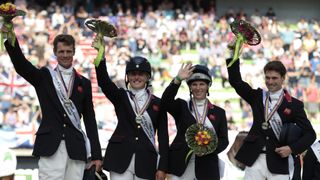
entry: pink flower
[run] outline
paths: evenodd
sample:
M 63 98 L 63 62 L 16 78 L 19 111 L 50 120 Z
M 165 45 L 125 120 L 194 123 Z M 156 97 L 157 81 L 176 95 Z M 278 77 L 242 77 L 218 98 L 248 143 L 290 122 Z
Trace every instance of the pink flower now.
M 214 107 L 214 105 L 209 102 L 208 101 L 208 106 L 207 104 L 208 109 L 213 109 Z
M 78 89 L 78 92 L 82 93 L 83 91 L 83 90 L 82 86 L 78 86 L 77 91 Z
M 290 115 L 291 113 L 291 109 L 287 108 L 285 108 L 283 112 L 285 115 Z
M 159 106 L 157 105 L 153 105 L 152 107 L 154 111 L 159 111 Z
M 210 120 L 212 121 L 216 120 L 216 117 L 212 114 L 210 114 L 209 117 Z

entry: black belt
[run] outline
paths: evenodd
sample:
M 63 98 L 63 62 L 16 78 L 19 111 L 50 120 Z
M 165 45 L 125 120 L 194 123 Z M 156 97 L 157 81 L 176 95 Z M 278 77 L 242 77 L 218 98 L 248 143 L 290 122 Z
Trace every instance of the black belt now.
M 260 153 L 262 153 L 266 154 L 266 150 L 261 150 Z

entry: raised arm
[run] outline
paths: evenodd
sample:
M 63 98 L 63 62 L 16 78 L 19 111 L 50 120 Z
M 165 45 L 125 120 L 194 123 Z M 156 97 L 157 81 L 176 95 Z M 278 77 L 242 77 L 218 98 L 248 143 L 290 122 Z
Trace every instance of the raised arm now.
M 182 64 L 180 69 L 179 70 L 177 75 L 174 79 L 165 90 L 163 94 L 161 99 L 162 107 L 164 107 L 170 114 L 178 113 L 173 111 L 178 110 L 177 108 L 173 108 L 176 106 L 174 102 L 174 99 L 177 93 L 182 81 L 186 79 L 192 75 L 192 70 L 193 72 L 194 67 L 192 67 L 192 64 Z
M 14 36 L 13 37 L 9 36 L 5 42 L 4 44 L 7 51 L 9 55 L 15 69 L 20 76 L 21 76 L 34 86 L 38 85 L 41 79 L 40 70 L 33 66 L 25 57 L 22 52 L 17 39 L 14 34 Z M 2 32 L 6 32 L 7 30 L 5 26 L 2 26 L 1 31 Z M 16 38 L 14 45 L 11 44 L 12 40 L 11 38 Z
M 110 77 L 109 76 L 106 65 L 106 59 L 104 58 L 99 62 L 98 66 L 95 66 L 97 80 L 98 82 L 98 84 L 102 91 L 109 100 L 113 103 L 119 100 L 119 89 L 112 81 Z M 102 38 L 97 36 L 94 40 L 92 44 L 92 48 L 93 47 L 101 53 L 102 51 L 104 57 L 105 48 L 105 44 L 103 40 L 103 36 Z
M 242 80 L 241 74 L 240 71 L 240 65 L 239 60 L 235 61 L 234 62 L 231 66 L 227 68 L 228 72 L 229 81 L 230 85 L 234 88 L 238 95 L 248 102 L 250 105 L 254 99 L 252 95 L 253 91 L 252 87 L 246 82 Z M 229 64 L 232 60 L 232 58 L 230 58 L 226 60 L 226 63 Z

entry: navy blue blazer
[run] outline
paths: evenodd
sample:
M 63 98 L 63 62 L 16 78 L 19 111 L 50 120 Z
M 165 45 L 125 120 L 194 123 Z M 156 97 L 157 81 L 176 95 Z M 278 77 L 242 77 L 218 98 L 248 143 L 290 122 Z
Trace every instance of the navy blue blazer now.
M 147 110 L 153 124 L 154 131 L 158 136 L 160 160 L 157 168 L 157 158 L 158 154 L 140 125 L 136 123 L 135 118 L 136 116 L 132 107 L 126 90 L 122 88 L 118 88 L 115 83 L 113 83 L 108 74 L 106 67 L 106 62 L 104 59 L 96 69 L 98 83 L 102 91 L 105 95 L 112 103 L 114 106 L 118 121 L 117 126 L 109 141 L 105 154 L 103 168 L 109 171 L 120 173 L 124 173 L 129 165 L 133 154 L 135 154 L 135 173 L 138 177 L 146 179 L 155 179 L 156 170 L 167 171 L 168 155 L 168 149 L 169 143 L 168 137 L 167 118 L 165 112 L 160 109 L 160 99 L 153 95 Z
M 169 168 L 168 172 L 177 176 L 181 176 L 185 171 L 191 156 L 187 160 L 185 163 L 185 158 L 190 150 L 185 139 L 185 134 L 188 127 L 196 123 L 196 120 L 190 111 L 188 102 L 180 98 L 174 99 L 177 93 L 180 86 L 176 84 L 172 81 L 168 87 L 167 87 L 162 96 L 162 107 L 174 117 L 177 130 L 176 136 L 169 148 Z M 208 103 L 208 109 L 207 116 L 210 121 L 215 129 L 218 139 L 218 147 L 214 152 L 207 155 L 195 157 L 195 172 L 197 179 L 202 180 L 219 180 L 220 178 L 218 163 L 218 154 L 224 150 L 228 145 L 228 133 L 226 117 L 225 110 L 221 108 L 210 103 Z
M 42 115 L 42 119 L 38 130 L 36 136 L 33 152 L 33 156 L 50 156 L 55 153 L 62 139 L 65 139 L 68 154 L 71 159 L 78 160 L 87 161 L 85 142 L 83 136 L 72 124 L 58 98 L 52 79 L 51 75 L 48 69 L 44 67 L 39 69 L 34 66 L 26 59 L 21 50 L 17 40 L 14 47 L 6 40 L 5 46 L 17 73 L 25 79 L 35 88 L 40 104 Z M 76 73 L 71 97 L 70 98 L 74 103 L 81 117 L 82 115 L 85 126 L 87 135 L 91 144 L 91 158 L 94 160 L 102 159 L 101 150 L 98 135 L 96 122 L 92 99 L 91 82 L 84 77 Z
M 320 178 L 320 163 L 317 158 L 314 152 L 310 147 L 304 157 L 303 162 L 303 172 L 302 179 L 305 180 L 319 180 Z M 320 141 L 316 142 L 319 143 L 320 143 Z
M 263 147 L 266 146 L 266 151 L 267 165 L 270 172 L 277 174 L 289 174 L 288 163 L 288 158 L 283 158 L 275 152 L 275 148 L 283 146 L 279 142 L 271 127 L 264 131 L 261 124 L 265 121 L 264 117 L 263 90 L 259 88 L 258 89 L 254 89 L 247 83 L 242 80 L 240 72 L 239 61 L 236 61 L 232 66 L 228 68 L 229 80 L 230 83 L 240 97 L 250 104 L 253 114 L 253 124 L 249 132 L 248 136 L 244 139 L 244 143 L 238 152 L 235 158 L 241 162 L 248 166 L 252 166 L 260 154 Z M 297 99 L 287 94 L 284 98 L 277 111 L 283 123 L 296 123 L 302 130 L 302 135 L 299 140 L 289 145 L 294 155 L 300 154 L 308 148 L 315 141 L 316 135 L 312 126 L 305 113 L 303 103 Z M 226 63 L 231 62 L 229 58 Z

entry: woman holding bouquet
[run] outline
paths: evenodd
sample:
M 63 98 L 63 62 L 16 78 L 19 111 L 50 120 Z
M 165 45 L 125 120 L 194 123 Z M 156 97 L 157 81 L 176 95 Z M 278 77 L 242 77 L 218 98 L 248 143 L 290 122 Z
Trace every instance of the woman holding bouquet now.
M 96 69 L 98 84 L 105 95 L 114 105 L 118 121 L 117 126 L 109 141 L 105 154 L 103 168 L 110 172 L 110 176 L 111 180 L 142 180 L 146 179 L 151 180 L 165 180 L 167 168 L 168 154 L 168 140 L 167 117 L 165 112 L 160 110 L 160 99 L 151 93 L 148 88 L 151 76 L 151 66 L 147 59 L 143 57 L 137 56 L 130 58 L 126 65 L 125 76 L 126 89 L 117 87 L 115 83 L 110 78 L 107 71 L 105 59 L 98 63 Z M 104 52 L 104 43 L 103 38 L 96 38 L 92 45 L 94 48 L 99 49 L 99 53 Z M 159 146 L 156 146 L 155 142 L 156 132 L 158 138 Z
M 209 94 L 209 87 L 211 86 L 212 80 L 207 67 L 200 65 L 193 66 L 190 64 L 182 64 L 178 74 L 166 89 L 162 96 L 162 106 L 174 117 L 177 130 L 177 134 L 169 149 L 169 166 L 168 173 L 172 174 L 171 180 L 195 180 L 219 180 L 220 176 L 218 162 L 218 154 L 224 150 L 228 144 L 228 134 L 225 110 L 210 103 L 207 97 Z M 182 81 L 186 79 L 190 92 L 190 100 L 176 99 L 175 98 Z

